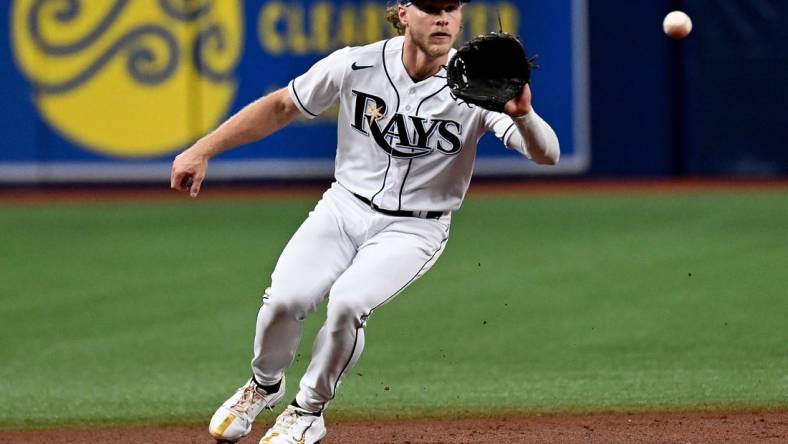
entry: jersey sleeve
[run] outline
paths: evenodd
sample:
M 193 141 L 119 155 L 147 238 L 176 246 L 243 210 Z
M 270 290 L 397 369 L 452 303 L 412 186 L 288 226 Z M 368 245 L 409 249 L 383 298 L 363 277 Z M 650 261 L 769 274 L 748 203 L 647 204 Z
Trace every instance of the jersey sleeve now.
M 350 48 L 346 47 L 336 51 L 314 64 L 307 72 L 290 81 L 288 88 L 292 100 L 306 117 L 311 119 L 316 117 L 332 105 L 337 102 L 347 66 L 347 54 Z
M 505 146 L 510 147 L 510 138 L 517 130 L 513 121 L 508 115 L 492 111 L 482 110 L 483 114 L 483 120 L 486 130 L 493 132 L 498 139 L 502 141 Z

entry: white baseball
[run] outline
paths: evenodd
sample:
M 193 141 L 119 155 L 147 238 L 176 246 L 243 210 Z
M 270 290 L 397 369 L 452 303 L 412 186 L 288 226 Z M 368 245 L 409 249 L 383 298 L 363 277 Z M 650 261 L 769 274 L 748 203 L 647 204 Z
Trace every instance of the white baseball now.
M 688 15 L 681 11 L 672 11 L 665 16 L 663 23 L 663 30 L 666 35 L 674 39 L 682 39 L 689 35 L 693 26 L 692 21 Z

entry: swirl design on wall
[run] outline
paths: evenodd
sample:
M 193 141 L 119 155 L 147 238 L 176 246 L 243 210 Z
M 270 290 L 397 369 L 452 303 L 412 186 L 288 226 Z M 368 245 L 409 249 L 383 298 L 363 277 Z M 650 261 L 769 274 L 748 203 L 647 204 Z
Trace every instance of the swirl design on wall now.
M 86 147 L 106 153 L 133 156 L 158 154 L 181 147 L 215 125 L 225 115 L 236 90 L 234 72 L 241 55 L 242 39 L 242 9 L 239 0 L 15 0 L 13 22 L 14 47 L 17 63 L 33 87 L 36 103 L 43 117 L 60 132 Z M 161 126 L 168 123 L 168 130 L 152 130 Z M 191 103 L 197 98 L 203 103 Z
M 211 6 L 211 2 L 207 0 L 159 0 L 162 9 L 169 15 L 179 20 L 186 21 L 194 21 L 207 14 L 210 10 Z
M 71 43 L 51 42 L 42 34 L 41 23 L 46 20 L 45 13 L 51 12 L 52 20 L 66 25 L 76 19 L 80 13 L 82 4 L 80 0 L 36 0 L 30 9 L 27 19 L 27 25 L 34 41 L 38 47 L 47 54 L 58 55 L 69 55 L 83 50 L 98 39 L 103 32 L 114 22 L 127 4 L 129 0 L 119 0 L 114 3 L 106 15 L 96 27 L 81 38 Z M 48 6 L 51 11 L 46 11 Z

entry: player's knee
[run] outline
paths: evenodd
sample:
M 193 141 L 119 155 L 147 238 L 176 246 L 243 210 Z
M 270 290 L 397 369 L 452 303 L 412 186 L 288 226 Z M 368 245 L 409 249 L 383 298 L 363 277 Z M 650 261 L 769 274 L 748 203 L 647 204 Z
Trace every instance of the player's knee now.
M 320 298 L 314 298 L 307 292 L 300 288 L 287 286 L 289 287 L 278 288 L 272 287 L 267 289 L 263 298 L 263 307 L 271 312 L 274 316 L 293 317 L 299 320 L 303 320 L 309 314 L 315 310 Z
M 329 300 L 327 308 L 327 323 L 332 326 L 339 328 L 349 325 L 356 327 L 361 327 L 366 320 L 369 314 L 369 308 L 355 300 L 348 298 L 335 298 Z

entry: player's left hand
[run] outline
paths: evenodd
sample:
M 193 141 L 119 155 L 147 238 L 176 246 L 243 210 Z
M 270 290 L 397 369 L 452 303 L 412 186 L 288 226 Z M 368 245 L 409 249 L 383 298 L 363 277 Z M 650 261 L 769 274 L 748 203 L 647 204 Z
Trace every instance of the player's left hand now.
M 504 104 L 504 113 L 512 117 L 519 117 L 531 112 L 532 108 L 532 95 L 530 87 L 530 84 L 526 83 L 523 87 L 519 94 Z

